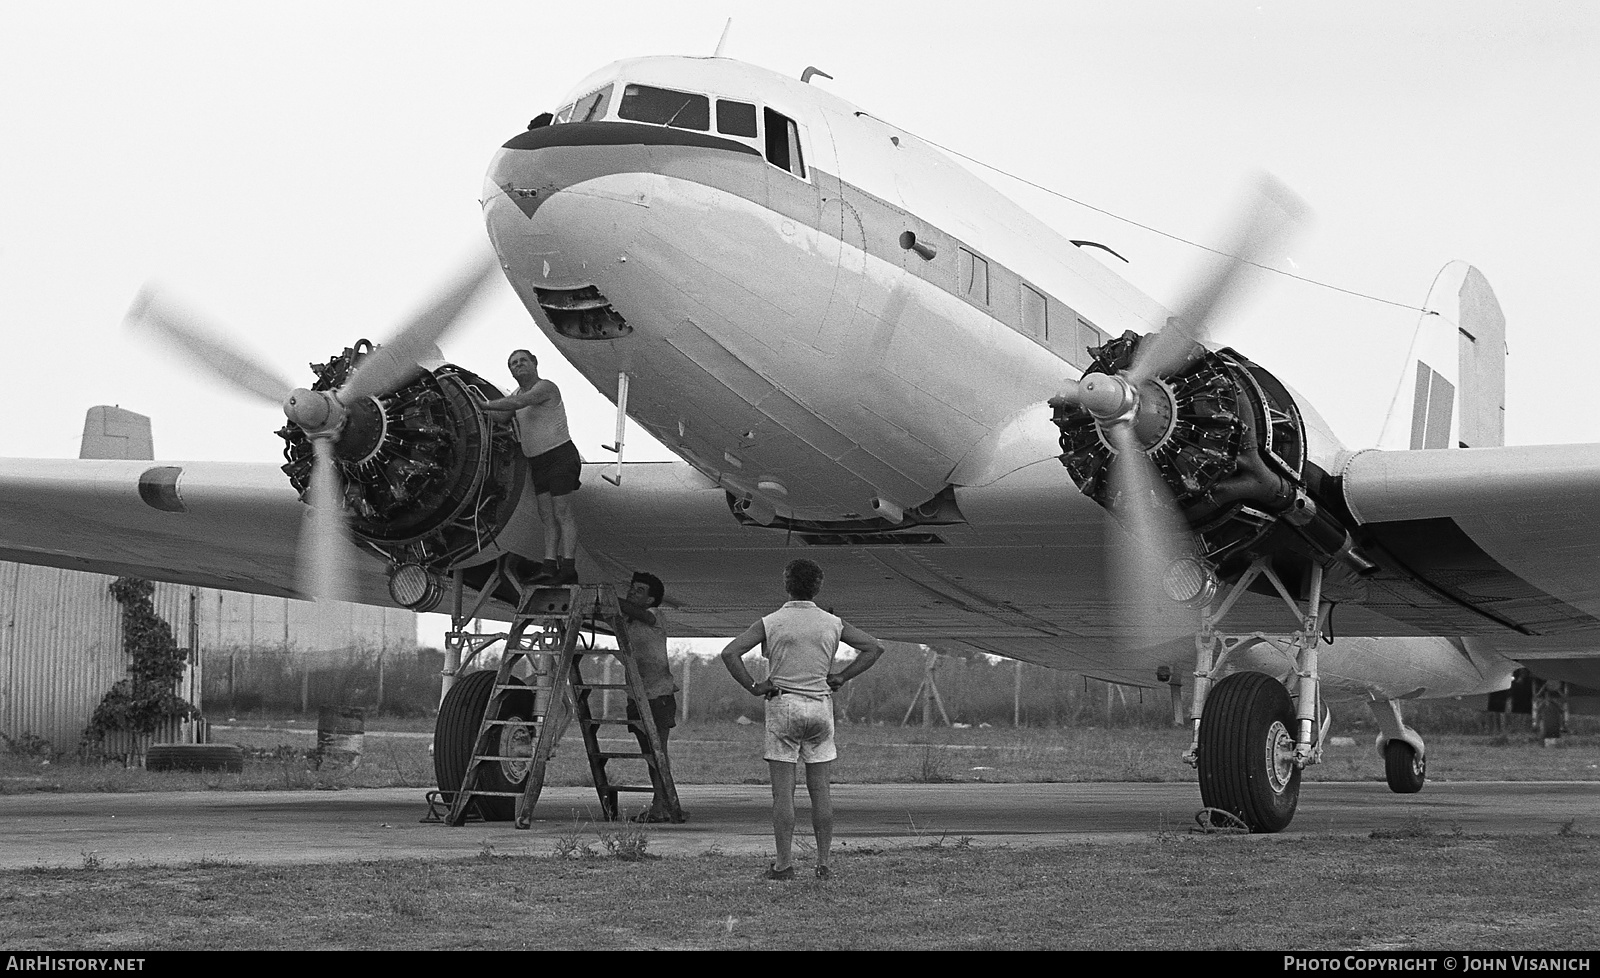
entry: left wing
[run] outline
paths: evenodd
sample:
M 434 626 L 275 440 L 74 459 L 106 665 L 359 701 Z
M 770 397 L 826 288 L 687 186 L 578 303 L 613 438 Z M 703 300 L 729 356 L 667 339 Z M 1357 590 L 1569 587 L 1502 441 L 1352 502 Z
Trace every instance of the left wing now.
M 1359 528 L 1358 542 L 1384 569 L 1369 582 L 1368 607 L 1394 620 L 1435 634 L 1516 637 L 1580 632 L 1600 628 L 1600 444 L 1357 452 L 1348 458 L 1339 474 L 1341 496 Z

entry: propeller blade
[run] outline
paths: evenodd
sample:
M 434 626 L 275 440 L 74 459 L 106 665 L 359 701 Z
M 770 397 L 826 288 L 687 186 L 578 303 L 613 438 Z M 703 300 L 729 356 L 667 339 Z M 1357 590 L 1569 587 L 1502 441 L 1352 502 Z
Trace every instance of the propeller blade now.
M 234 388 L 278 406 L 286 401 L 293 387 L 274 370 L 220 338 L 223 334 L 202 317 L 159 292 L 152 285 L 146 285 L 138 294 L 124 318 L 125 324 L 132 328 L 146 328 L 168 344 L 170 348 Z
M 1212 332 L 1214 315 L 1224 302 L 1237 298 L 1243 289 L 1244 277 L 1250 266 L 1270 266 L 1280 259 L 1293 235 L 1309 219 L 1309 207 L 1292 190 L 1264 172 L 1252 184 L 1231 233 L 1179 307 L 1178 315 L 1168 320 L 1163 329 L 1141 342 L 1128 377 L 1135 386 L 1153 377 L 1164 377 L 1180 369 L 1189 361 L 1196 344 L 1205 342 Z
M 392 392 L 416 374 L 419 362 L 435 351 L 438 340 L 457 323 L 474 299 L 478 297 L 499 268 L 498 262 L 490 255 L 472 262 L 434 301 L 411 318 L 396 335 L 364 358 L 336 395 L 345 404 L 367 396 L 379 396 Z
M 1048 405 L 1053 408 L 1077 405 L 1080 401 L 1080 381 L 1066 380 L 1062 382 L 1062 391 L 1048 400 Z
M 347 599 L 347 584 L 350 578 L 347 558 L 348 530 L 342 505 L 342 490 L 330 438 L 312 438 L 315 455 L 308 493 L 309 510 L 304 517 L 299 548 L 299 568 L 298 587 L 302 597 L 323 601 L 338 601 Z
M 1193 537 L 1152 460 L 1141 450 L 1130 421 L 1109 426 L 1105 432 L 1116 450 L 1109 473 L 1115 502 L 1112 513 L 1125 532 L 1108 531 L 1107 550 L 1111 566 L 1110 579 L 1118 601 L 1121 641 L 1124 648 L 1149 648 L 1194 632 L 1192 617 L 1168 598 L 1162 580 L 1172 562 L 1193 552 Z

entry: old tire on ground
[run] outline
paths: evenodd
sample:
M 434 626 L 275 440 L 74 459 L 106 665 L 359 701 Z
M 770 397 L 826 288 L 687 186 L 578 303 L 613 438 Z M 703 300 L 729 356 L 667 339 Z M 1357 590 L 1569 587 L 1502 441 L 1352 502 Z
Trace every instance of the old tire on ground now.
M 1426 782 L 1426 767 L 1425 756 L 1418 754 L 1413 746 L 1405 741 L 1390 740 L 1384 750 L 1387 785 L 1392 792 L 1401 794 L 1418 793 Z
M 244 764 L 243 750 L 238 746 L 230 744 L 158 744 L 150 747 L 146 752 L 145 767 L 147 771 L 209 771 L 242 772 Z
M 436 723 L 434 739 L 434 761 L 437 785 L 441 791 L 453 793 L 460 790 L 496 679 L 495 670 L 482 670 L 459 678 L 444 698 Z M 529 763 L 492 762 L 481 767 L 476 789 L 490 791 L 521 791 L 527 777 Z M 531 754 L 526 728 L 500 727 L 498 737 L 509 738 L 506 751 L 497 739 L 492 738 L 487 750 L 494 755 Z M 508 821 L 514 817 L 515 799 L 508 797 L 475 798 L 478 813 L 487 821 Z M 510 692 L 502 701 L 496 719 L 529 719 L 533 705 L 533 693 L 529 692 Z M 521 680 L 511 677 L 511 684 L 522 685 Z
M 1295 713 L 1288 692 L 1278 681 L 1262 673 L 1247 672 L 1230 675 L 1216 684 L 1206 698 L 1199 734 L 1198 772 L 1204 806 L 1225 810 L 1240 818 L 1254 832 L 1278 832 L 1289 825 L 1297 807 L 1302 771 L 1293 764 Z

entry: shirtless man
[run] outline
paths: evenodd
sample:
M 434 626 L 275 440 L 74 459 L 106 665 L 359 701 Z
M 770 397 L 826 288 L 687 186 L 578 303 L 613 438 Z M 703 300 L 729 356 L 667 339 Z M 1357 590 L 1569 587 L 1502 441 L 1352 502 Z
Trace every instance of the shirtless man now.
M 571 496 L 580 487 L 581 458 L 568 433 L 566 415 L 560 391 L 553 382 L 539 377 L 537 359 L 530 351 L 518 349 L 511 354 L 507 367 L 520 386 L 511 396 L 486 401 L 481 407 L 493 417 L 513 417 L 522 450 L 529 463 L 529 474 L 543 531 L 545 559 L 539 571 L 524 583 L 554 586 L 578 583 L 575 561 L 578 534 Z

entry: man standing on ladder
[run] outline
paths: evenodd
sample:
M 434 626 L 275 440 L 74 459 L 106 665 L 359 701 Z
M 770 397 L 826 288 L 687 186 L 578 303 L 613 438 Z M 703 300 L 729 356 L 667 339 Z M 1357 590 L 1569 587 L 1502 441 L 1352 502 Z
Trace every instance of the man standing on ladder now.
M 830 774 L 836 752 L 831 693 L 872 666 L 884 651 L 878 640 L 813 603 L 823 584 L 822 568 L 808 559 L 791 560 L 784 572 L 784 585 L 790 600 L 775 612 L 762 618 L 726 646 L 720 657 L 733 677 L 747 691 L 766 698 L 765 756 L 769 764 L 773 802 L 773 820 L 777 859 L 766 871 L 768 880 L 793 880 L 791 853 L 794 819 L 795 764 L 804 762 L 817 851 L 816 877 L 825 880 L 832 877 L 829 859 L 833 826 Z M 769 679 L 755 683 L 741 660 L 744 654 L 760 645 L 770 664 Z M 830 672 L 841 639 L 860 653 L 841 673 Z
M 513 417 L 522 450 L 528 459 L 529 474 L 543 531 L 545 557 L 541 567 L 525 585 L 560 586 L 579 583 L 576 572 L 577 526 L 570 496 L 580 487 L 581 458 L 568 433 L 567 420 L 560 391 L 553 382 L 539 377 L 537 359 L 529 350 L 521 349 L 512 352 L 507 366 L 520 387 L 508 396 L 483 402 L 483 410 L 494 417 Z
M 664 597 L 664 585 L 659 578 L 649 572 L 635 572 L 625 597 L 619 598 L 618 604 L 623 616 L 627 640 L 648 701 L 651 717 L 659 736 L 663 756 L 666 755 L 669 734 L 676 721 L 678 687 L 671 672 L 667 648 L 667 630 L 665 616 L 659 607 Z M 650 808 L 633 817 L 633 821 L 654 823 L 683 821 L 685 817 L 681 810 L 673 811 L 659 771 L 653 763 L 649 766 L 654 798 Z M 643 754 L 651 755 L 651 747 L 646 730 L 636 725 L 632 729 Z M 637 724 L 645 722 L 630 698 L 627 709 L 627 718 Z

